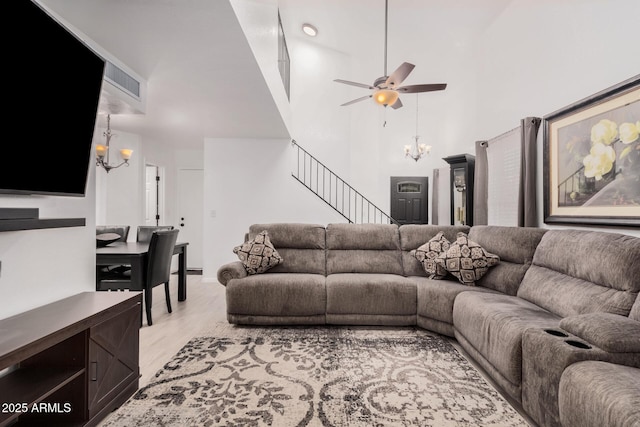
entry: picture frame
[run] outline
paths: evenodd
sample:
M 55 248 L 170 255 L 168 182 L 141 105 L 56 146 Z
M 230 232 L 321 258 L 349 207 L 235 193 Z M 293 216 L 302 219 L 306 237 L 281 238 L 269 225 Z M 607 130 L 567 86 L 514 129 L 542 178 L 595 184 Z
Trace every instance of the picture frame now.
M 544 222 L 548 224 L 576 224 L 627 227 L 640 227 L 640 74 L 543 117 L 543 166 Z

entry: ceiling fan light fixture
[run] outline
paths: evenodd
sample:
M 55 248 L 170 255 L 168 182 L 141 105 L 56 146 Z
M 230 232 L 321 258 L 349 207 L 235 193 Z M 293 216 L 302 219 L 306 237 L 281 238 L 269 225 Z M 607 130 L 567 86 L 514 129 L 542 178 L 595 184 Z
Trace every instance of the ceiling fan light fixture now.
M 307 23 L 305 23 L 302 25 L 302 29 L 304 33 L 311 37 L 315 37 L 318 33 L 318 31 L 316 27 L 311 24 Z
M 373 99 L 377 104 L 385 106 L 389 105 L 393 105 L 398 99 L 399 95 L 397 91 L 389 89 L 380 89 L 375 91 L 373 95 Z

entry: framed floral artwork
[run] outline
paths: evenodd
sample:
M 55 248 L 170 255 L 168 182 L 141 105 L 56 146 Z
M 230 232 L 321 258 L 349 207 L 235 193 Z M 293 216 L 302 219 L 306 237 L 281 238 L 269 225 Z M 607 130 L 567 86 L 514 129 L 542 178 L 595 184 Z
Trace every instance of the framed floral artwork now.
M 640 227 L 640 74 L 621 83 L 548 115 L 543 118 L 543 140 L 544 218 L 545 223 L 559 223 Z

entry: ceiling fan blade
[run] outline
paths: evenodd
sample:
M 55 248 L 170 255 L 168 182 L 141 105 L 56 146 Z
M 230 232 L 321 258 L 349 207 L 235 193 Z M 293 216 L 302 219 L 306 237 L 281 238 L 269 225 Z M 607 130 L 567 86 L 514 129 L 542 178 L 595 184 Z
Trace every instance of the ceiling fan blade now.
M 340 79 L 336 79 L 333 81 L 349 85 L 365 88 L 370 89 L 374 89 L 376 88 L 372 86 L 367 84 L 360 83 L 349 81 L 344 80 Z
M 391 108 L 396 109 L 401 108 L 403 105 L 400 99 L 401 98 L 398 98 L 395 103 L 391 105 Z
M 369 98 L 371 98 L 372 95 L 367 95 L 362 97 L 361 97 L 348 102 L 343 104 L 341 104 L 341 106 L 345 106 L 353 104 L 357 102 L 359 102 Z
M 434 91 L 444 90 L 447 86 L 447 84 L 419 84 L 417 85 L 412 85 L 400 87 L 396 89 L 398 92 L 405 93 L 414 93 Z
M 414 68 L 416 66 L 410 63 L 405 62 L 399 66 L 387 79 L 385 83 L 386 87 L 394 89 L 398 87 L 406 78 L 411 72 Z

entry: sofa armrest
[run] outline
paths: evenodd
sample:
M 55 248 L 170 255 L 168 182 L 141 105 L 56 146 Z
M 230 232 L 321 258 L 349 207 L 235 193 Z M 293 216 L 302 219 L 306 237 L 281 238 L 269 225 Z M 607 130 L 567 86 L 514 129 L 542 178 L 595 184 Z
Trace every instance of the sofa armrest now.
M 248 274 L 242 263 L 240 261 L 236 261 L 224 265 L 219 268 L 217 274 L 217 279 L 222 285 L 226 286 L 228 282 L 232 279 L 239 279 L 248 276 Z
M 560 327 L 571 334 L 575 335 L 607 352 L 614 353 L 640 353 L 640 322 L 634 320 L 624 316 L 607 313 L 592 313 L 583 315 L 571 316 L 563 319 L 560 323 Z

